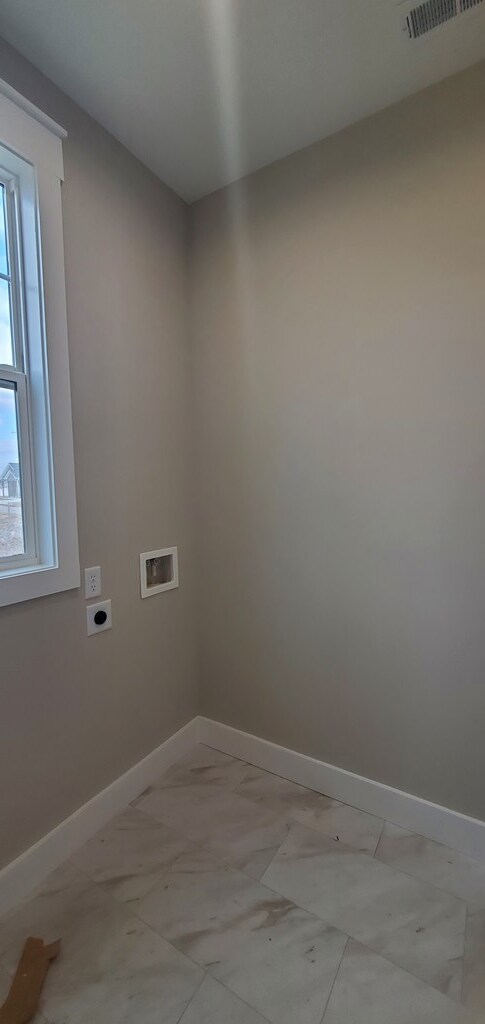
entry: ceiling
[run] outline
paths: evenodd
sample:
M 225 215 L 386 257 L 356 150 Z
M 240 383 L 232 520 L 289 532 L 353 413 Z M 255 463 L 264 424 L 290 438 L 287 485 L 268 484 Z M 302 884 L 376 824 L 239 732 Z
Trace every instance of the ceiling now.
M 411 41 L 401 27 L 407 5 L 390 0 L 0 0 L 0 33 L 131 150 L 174 190 L 190 202 L 262 166 L 268 164 L 485 57 L 485 3 L 419 40 Z

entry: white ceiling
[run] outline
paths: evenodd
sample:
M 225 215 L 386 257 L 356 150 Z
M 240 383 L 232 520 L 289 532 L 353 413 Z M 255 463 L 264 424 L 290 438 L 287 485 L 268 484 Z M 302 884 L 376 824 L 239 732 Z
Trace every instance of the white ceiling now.
M 485 57 L 485 4 L 415 42 L 402 32 L 402 15 L 407 6 L 391 0 L 0 0 L 0 32 L 187 201 L 191 201 L 255 169 L 276 160 Z

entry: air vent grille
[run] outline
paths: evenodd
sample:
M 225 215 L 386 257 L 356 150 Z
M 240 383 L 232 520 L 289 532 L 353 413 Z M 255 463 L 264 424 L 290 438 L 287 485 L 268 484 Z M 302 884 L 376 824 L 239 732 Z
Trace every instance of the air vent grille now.
M 442 25 L 482 6 L 485 11 L 485 0 L 428 0 L 415 6 L 407 5 L 408 11 L 404 20 L 404 27 L 411 39 L 417 39 Z
M 456 17 L 458 13 L 457 6 L 457 0 L 427 0 L 427 2 L 421 4 L 411 10 L 407 16 L 407 22 L 409 33 L 412 38 L 418 38 L 435 28 Z M 461 0 L 461 3 L 472 3 L 474 0 Z

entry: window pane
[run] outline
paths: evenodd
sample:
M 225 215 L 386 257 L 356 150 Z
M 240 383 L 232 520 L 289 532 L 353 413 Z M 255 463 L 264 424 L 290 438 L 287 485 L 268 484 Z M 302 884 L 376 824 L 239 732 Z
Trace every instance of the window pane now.
M 24 544 L 19 458 L 18 431 L 15 388 L 0 383 L 0 558 L 24 554 Z
M 0 364 L 13 365 L 13 359 L 11 325 L 10 297 L 9 292 L 9 283 L 0 277 Z
M 4 185 L 0 185 L 0 272 L 8 276 L 8 261 L 6 235 L 6 220 L 5 197 L 5 189 Z

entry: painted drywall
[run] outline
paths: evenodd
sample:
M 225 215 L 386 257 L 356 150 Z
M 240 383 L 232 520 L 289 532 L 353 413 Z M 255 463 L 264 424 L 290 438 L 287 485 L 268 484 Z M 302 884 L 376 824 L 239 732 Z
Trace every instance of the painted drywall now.
M 483 774 L 485 551 L 484 267 L 485 255 L 483 65 L 208 198 L 190 210 L 117 143 L 11 48 L 0 41 L 0 75 L 68 128 L 63 193 L 69 331 L 81 563 L 103 565 L 103 596 L 113 597 L 114 630 L 93 639 L 85 637 L 85 601 L 77 591 L 0 610 L 0 866 L 9 861 L 170 735 L 199 709 L 230 724 L 471 814 L 485 817 Z M 138 551 L 178 543 L 182 587 L 159 597 L 140 601 Z M 194 616 L 193 438 L 197 466 L 198 614 Z M 195 621 L 200 645 L 202 694 L 199 700 Z M 186 317 L 190 281 L 192 363 Z
M 194 715 L 196 708 L 196 675 L 193 620 L 193 563 L 190 449 L 189 355 L 186 310 L 186 242 L 187 212 L 184 204 L 122 147 L 5 43 L 0 43 L 0 76 L 67 128 L 69 136 L 64 145 L 65 171 L 63 198 L 68 317 L 81 565 L 102 565 L 103 595 L 113 600 L 113 630 L 87 639 L 84 596 L 80 590 L 0 609 L 0 867 L 22 851 L 154 748 Z M 139 552 L 173 544 L 179 545 L 180 589 L 142 601 L 139 592 Z
M 197 406 L 196 428 L 199 499 L 199 615 L 204 713 L 231 725 L 463 812 L 485 818 L 485 471 L 485 64 L 480 65 L 205 199 L 191 209 L 192 320 Z

